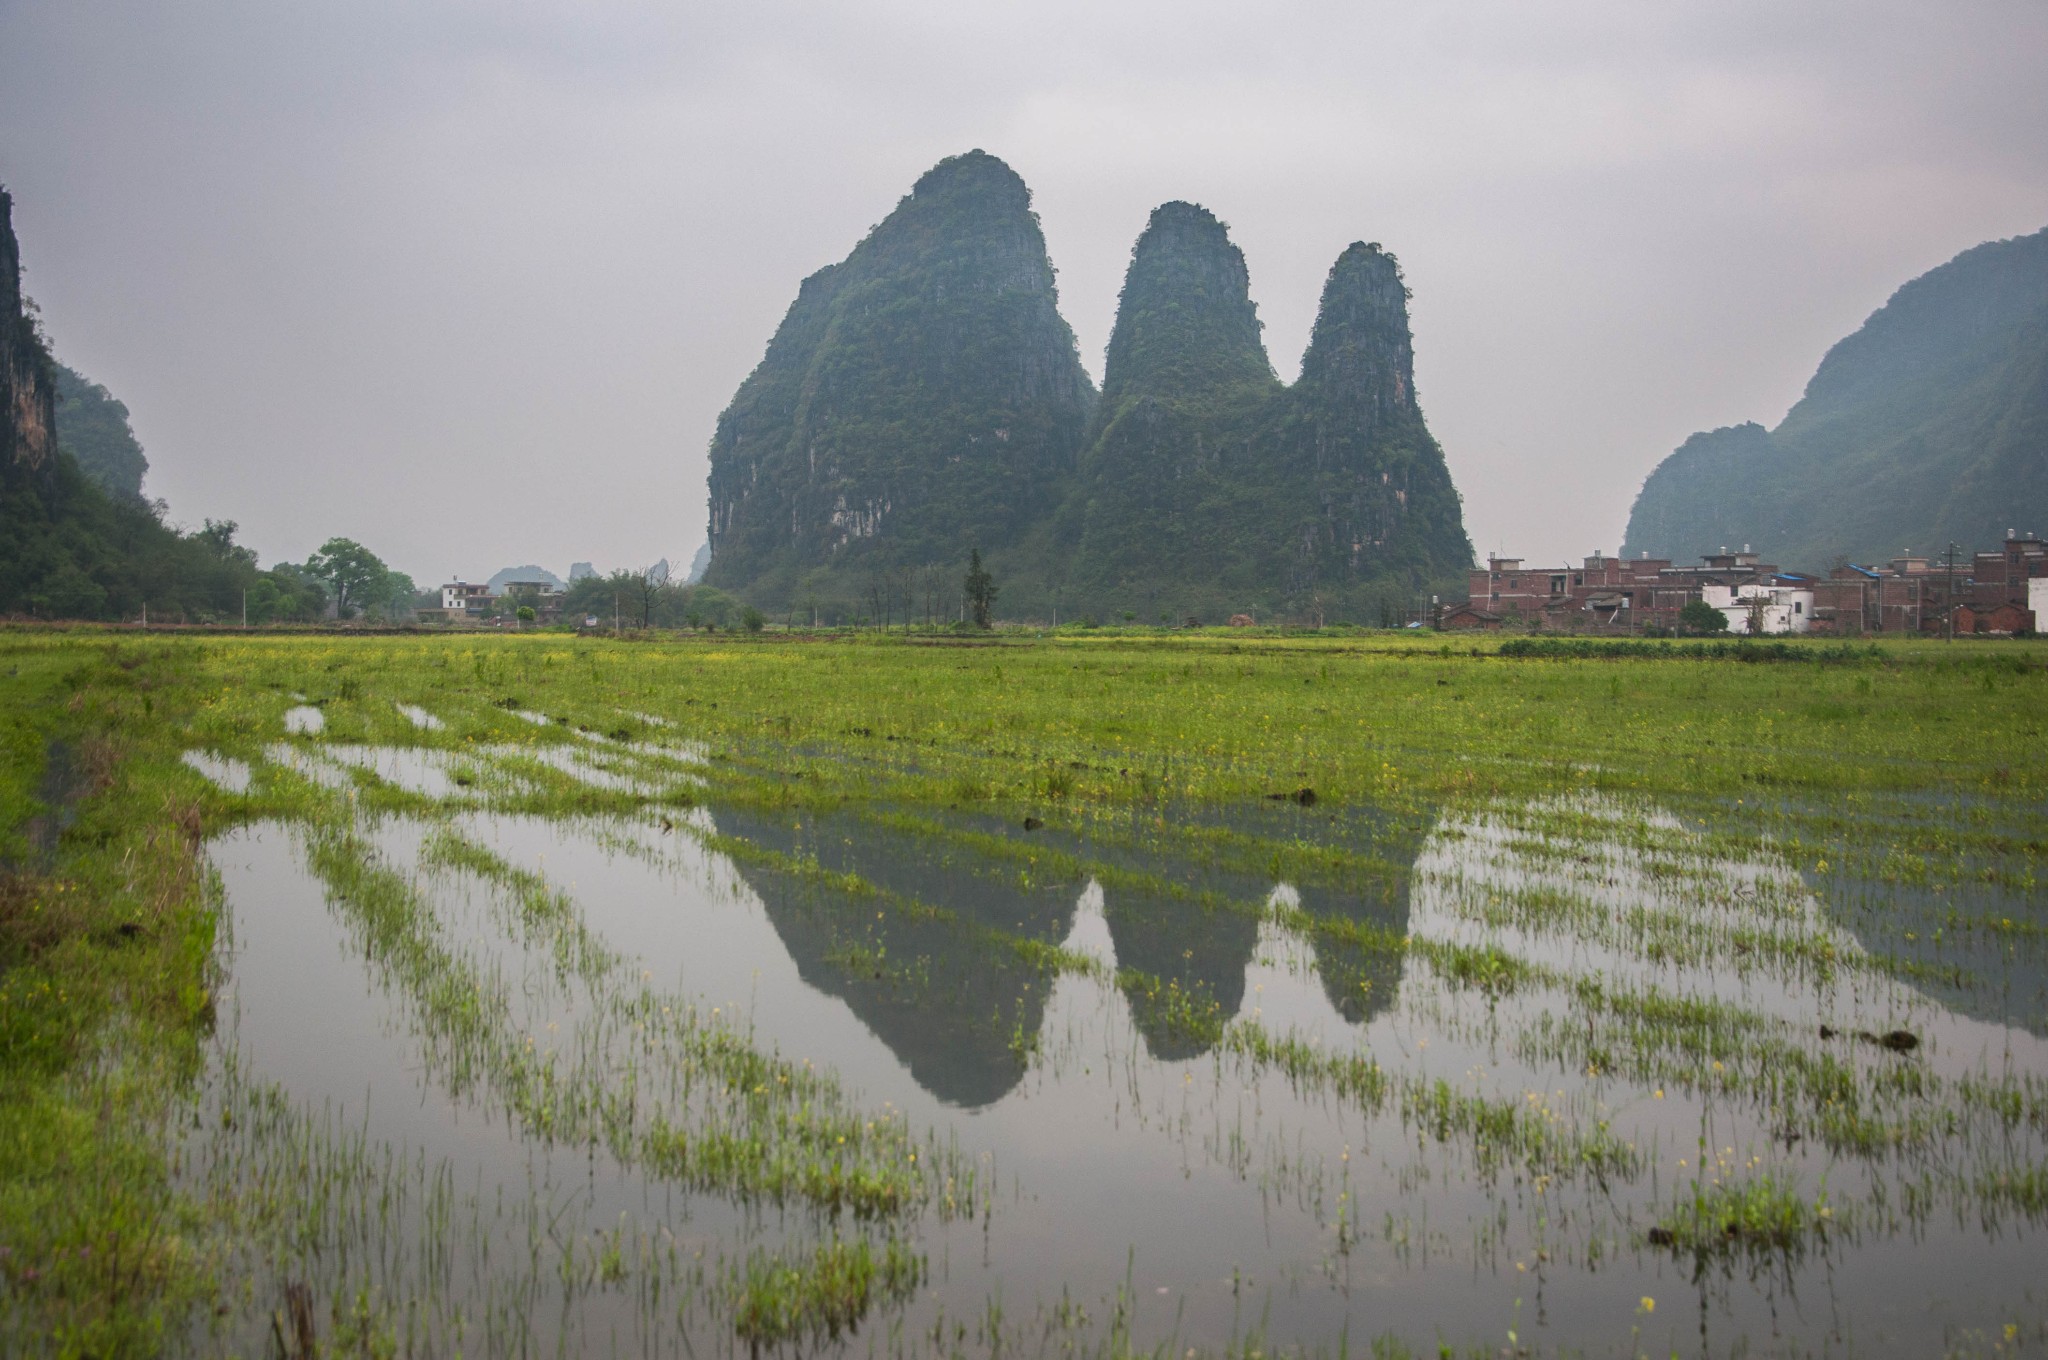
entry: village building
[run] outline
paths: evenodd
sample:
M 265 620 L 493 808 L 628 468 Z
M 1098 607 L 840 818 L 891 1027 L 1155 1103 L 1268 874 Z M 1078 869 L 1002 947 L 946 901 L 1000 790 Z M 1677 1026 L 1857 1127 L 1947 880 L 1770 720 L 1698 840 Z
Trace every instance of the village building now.
M 1439 615 L 1443 627 L 1499 627 L 1502 621 L 1542 622 L 1547 627 L 1630 627 L 1640 611 L 1650 610 L 1659 573 L 1670 566 L 1669 559 L 1625 559 L 1596 552 L 1577 566 L 1527 568 L 1521 558 L 1490 557 L 1485 568 L 1468 572 L 1470 618 L 1453 606 Z
M 480 618 L 490 607 L 494 598 L 489 586 L 484 584 L 471 584 L 457 581 L 441 586 L 441 609 L 449 619 Z
M 1965 602 L 1954 607 L 1953 630 L 1956 635 L 1981 634 L 2013 635 L 2033 631 L 2035 615 L 2032 611 L 2010 603 L 1976 604 Z
M 1481 609 L 1469 603 L 1460 603 L 1443 607 L 1436 626 L 1448 629 L 1469 629 L 1498 630 L 1504 621 L 1501 615 Z
M 1728 632 L 1748 635 L 1803 634 L 1813 629 L 1815 593 L 1803 578 L 1782 576 L 1772 582 L 1753 582 L 1735 586 L 1707 585 L 1702 587 L 1700 599 L 1723 614 Z
M 499 613 L 508 612 L 512 606 L 506 598 L 487 585 L 458 581 L 443 584 L 439 589 L 439 607 L 418 610 L 415 616 L 420 622 L 458 624 L 494 624 Z
M 523 606 L 532 607 L 539 622 L 555 622 L 561 617 L 564 590 L 545 578 L 535 579 L 518 578 L 504 581 L 498 595 L 501 613 L 510 614 Z

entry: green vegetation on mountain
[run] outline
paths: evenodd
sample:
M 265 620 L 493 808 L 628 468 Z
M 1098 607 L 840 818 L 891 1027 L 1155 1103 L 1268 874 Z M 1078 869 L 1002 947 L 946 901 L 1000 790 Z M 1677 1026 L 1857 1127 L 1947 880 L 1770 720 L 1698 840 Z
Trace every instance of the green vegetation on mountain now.
M 56 427 L 58 448 L 70 456 L 84 473 L 115 499 L 136 502 L 142 501 L 142 484 L 149 464 L 130 424 L 128 408 L 104 387 L 59 362 L 54 367 L 56 386 Z
M 1352 244 L 1331 268 L 1300 380 L 1290 389 L 1275 378 L 1260 337 L 1243 258 L 1215 217 L 1193 204 L 1170 203 L 1157 210 L 1133 254 L 1108 355 L 1103 398 L 1066 525 L 1078 544 L 1063 592 L 1074 609 L 1136 608 L 1148 617 L 1219 616 L 1246 610 L 1375 622 L 1468 567 L 1472 552 L 1447 467 L 1415 400 L 1405 289 L 1395 259 L 1376 244 Z
M 711 447 L 709 582 L 771 608 L 828 618 L 962 618 L 961 569 L 979 548 L 1012 617 L 1279 613 L 1377 620 L 1470 564 L 1458 497 L 1415 401 L 1405 291 L 1395 259 L 1375 246 L 1353 245 L 1333 267 L 1300 383 L 1281 384 L 1265 353 L 1243 258 L 1212 214 L 1186 202 L 1160 207 L 1133 252 L 1098 402 L 1058 311 L 1051 267 L 1024 183 L 1002 162 L 979 151 L 941 162 L 844 261 L 808 278 L 761 361 L 721 418 Z
M 1988 548 L 2012 529 L 2048 530 L 2048 229 L 2031 235 L 1977 246 L 1899 289 L 1860 329 L 1831 348 L 1797 404 L 1774 431 L 1750 423 L 1692 436 L 1648 477 L 1631 514 L 1624 549 L 1682 560 L 1744 543 L 1782 565 L 1823 569 L 1839 559 L 1878 563 L 1908 551 L 1931 556 L 1953 541 L 1967 548 Z

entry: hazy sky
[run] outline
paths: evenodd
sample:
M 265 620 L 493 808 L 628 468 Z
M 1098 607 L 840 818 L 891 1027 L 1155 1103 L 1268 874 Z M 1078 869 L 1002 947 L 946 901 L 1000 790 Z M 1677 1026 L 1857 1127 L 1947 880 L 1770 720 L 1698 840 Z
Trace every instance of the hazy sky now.
M 1474 544 L 1546 559 L 1617 547 L 1633 495 L 1654 463 L 1696 428 L 1783 415 L 1824 351 L 1905 281 L 1975 243 L 2048 226 L 2048 6 L 2042 0 L 1366 3 L 895 0 L 866 4 L 480 1 L 0 0 L 0 179 L 15 193 L 27 278 L 61 357 L 125 399 L 175 521 L 233 517 L 265 559 L 301 558 L 330 534 L 354 536 L 423 581 L 525 563 L 686 561 L 704 536 L 706 449 L 717 413 L 756 361 L 804 274 L 842 257 L 933 161 L 975 146 L 1004 157 L 1032 186 L 1084 361 L 1098 377 L 1123 267 L 1151 207 L 1171 197 L 1201 201 L 1233 226 L 1281 376 L 1294 377 L 1325 271 L 1348 241 L 1376 239 L 1401 256 L 1413 291 L 1419 392 L 1464 500 Z

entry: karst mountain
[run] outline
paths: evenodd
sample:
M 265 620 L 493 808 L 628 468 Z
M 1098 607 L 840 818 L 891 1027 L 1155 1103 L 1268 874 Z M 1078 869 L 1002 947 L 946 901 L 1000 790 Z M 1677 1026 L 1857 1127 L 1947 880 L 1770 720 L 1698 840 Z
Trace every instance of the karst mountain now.
M 1693 435 L 1651 473 L 1634 504 L 1623 549 L 1687 561 L 1726 545 L 1749 544 L 1768 561 L 1823 571 L 1838 562 L 1881 563 L 1903 554 L 1937 555 L 1952 541 L 1967 549 L 1992 547 L 2011 530 L 2048 531 L 2048 229 L 2026 236 L 1978 245 L 1900 288 L 1861 328 L 1829 350 L 1799 401 L 1774 430 L 1752 422 Z
M 704 580 L 771 606 L 860 600 L 872 574 L 964 561 L 971 546 L 1012 567 L 1034 552 L 1027 543 L 1048 521 L 1071 478 L 1095 393 L 1056 301 L 1054 274 L 1025 183 L 1000 159 L 976 151 L 936 165 L 844 261 L 806 278 L 761 361 L 720 417 L 711 447 L 709 542 L 713 553 Z
M 1244 260 L 1222 223 L 1199 205 L 1172 202 L 1157 209 L 1133 251 L 1099 392 L 1094 391 L 1058 307 L 1052 267 L 1023 181 L 998 159 L 978 151 L 939 163 L 846 260 L 806 279 L 762 361 L 722 415 L 711 447 L 709 580 L 775 610 L 916 617 L 955 598 L 959 565 L 978 547 L 997 573 L 1005 616 L 1221 618 L 1237 612 L 1375 621 L 1463 571 L 1471 559 L 1457 494 L 1415 397 L 1406 290 L 1394 257 L 1373 244 L 1348 247 L 1331 271 L 1299 382 L 1282 385 L 1266 355 Z

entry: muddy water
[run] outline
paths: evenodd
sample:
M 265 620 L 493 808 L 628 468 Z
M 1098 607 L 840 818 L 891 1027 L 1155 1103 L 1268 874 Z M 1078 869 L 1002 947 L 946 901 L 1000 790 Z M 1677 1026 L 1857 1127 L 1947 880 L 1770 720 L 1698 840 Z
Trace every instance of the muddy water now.
M 1046 874 L 848 816 L 788 818 L 713 808 L 667 825 L 455 814 L 454 827 L 570 894 L 589 928 L 661 985 L 745 1019 L 760 1042 L 837 1072 L 868 1106 L 897 1109 L 978 1157 L 1001 1188 L 985 1221 L 921 1224 L 931 1283 L 893 1320 L 920 1336 L 940 1318 L 984 1318 L 990 1298 L 1034 1336 L 1064 1299 L 1086 1310 L 1101 1341 L 1121 1310 L 1136 1347 L 1217 1348 L 1248 1339 L 1327 1350 L 1392 1331 L 1411 1341 L 1624 1354 L 1925 1353 L 2046 1317 L 2038 1225 L 1942 1206 L 1908 1218 L 1899 1207 L 1953 1165 L 1965 1173 L 2042 1162 L 2044 1129 L 2022 1126 L 1939 1155 L 1910 1151 L 1872 1160 L 1780 1140 L 1744 1097 L 1600 1073 L 1535 1041 L 1572 1014 L 1568 988 L 1537 983 L 1500 996 L 1454 985 L 1421 955 L 1327 957 L 1256 909 L 1265 902 L 1355 918 L 1430 942 L 1498 946 L 1567 978 L 1598 977 L 1737 1007 L 1858 1069 L 2048 1078 L 2048 1046 L 2024 1027 L 1965 1013 L 1914 987 L 1855 966 L 1865 951 L 1796 874 L 1764 852 L 1707 867 L 1784 940 L 1826 945 L 1845 966 L 1817 976 L 1743 955 L 1672 959 L 1640 947 L 1668 916 L 1706 933 L 1731 924 L 1627 845 L 1620 808 L 1613 843 L 1534 849 L 1505 821 L 1470 812 L 1393 842 L 1413 861 L 1398 891 L 1305 889 L 1103 846 L 1096 859 L 1247 906 L 1207 911 L 1180 893 Z M 536 1144 L 479 1090 L 452 1090 L 283 831 L 259 829 L 215 845 L 233 925 L 234 1033 L 248 1071 L 449 1172 L 481 1204 L 537 1200 L 562 1213 L 558 1236 L 618 1225 L 717 1251 L 774 1230 L 710 1197 L 681 1194 L 598 1154 Z M 994 943 L 998 931 L 1170 983 L 1199 1012 L 1371 1056 L 1392 1075 L 1524 1104 L 1570 1129 L 1605 1126 L 1643 1157 L 1637 1174 L 1526 1173 L 1402 1116 L 1397 1098 L 1375 1113 L 1243 1062 L 1157 997 L 1096 972 L 1045 975 Z M 1887 1213 L 1792 1259 L 1696 1263 L 1644 1244 L 1645 1232 L 1700 1176 L 1703 1153 L 1715 1177 L 1772 1169 L 1851 1204 L 1882 1196 Z M 627 1336 L 635 1349 L 730 1344 L 707 1316 L 532 1284 L 519 1325 L 572 1350 Z M 493 917 L 482 885 L 423 876 L 449 934 L 525 987 L 527 1024 L 577 1024 L 579 999 Z M 947 909 L 943 918 L 906 918 L 802 876 L 707 850 L 704 835 L 731 836 Z M 1486 904 L 1530 884 L 1548 885 L 1625 928 L 1496 919 Z M 423 828 L 399 821 L 376 828 L 378 854 L 404 871 L 418 863 Z M 1922 1042 L 1909 1056 L 1817 1035 L 1822 1024 L 1843 1034 L 1909 1028 Z M 508 1254 L 532 1221 L 475 1212 L 468 1233 Z M 387 767 L 425 790 L 428 771 Z

